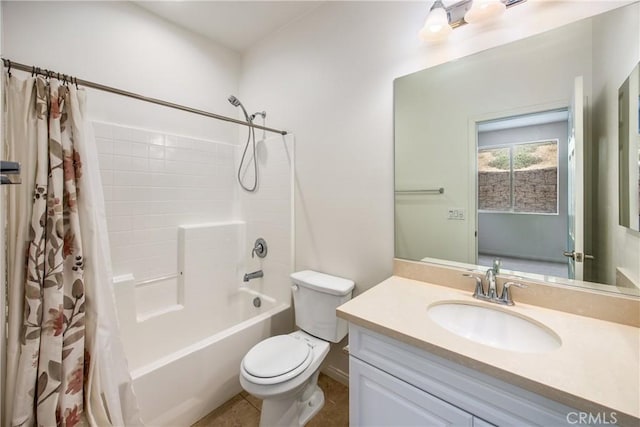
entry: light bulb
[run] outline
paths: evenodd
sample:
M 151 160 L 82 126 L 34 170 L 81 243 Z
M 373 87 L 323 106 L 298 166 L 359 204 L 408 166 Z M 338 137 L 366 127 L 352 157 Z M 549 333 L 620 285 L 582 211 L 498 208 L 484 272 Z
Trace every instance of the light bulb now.
M 419 33 L 420 38 L 424 41 L 437 41 L 446 38 L 452 30 L 451 26 L 449 24 L 448 16 L 446 11 L 442 6 L 442 2 L 438 7 L 438 1 L 430 11 L 424 25 L 424 26 Z
M 502 14 L 506 8 L 505 4 L 500 0 L 473 0 L 471 8 L 465 13 L 464 20 L 468 23 L 475 23 L 494 18 Z

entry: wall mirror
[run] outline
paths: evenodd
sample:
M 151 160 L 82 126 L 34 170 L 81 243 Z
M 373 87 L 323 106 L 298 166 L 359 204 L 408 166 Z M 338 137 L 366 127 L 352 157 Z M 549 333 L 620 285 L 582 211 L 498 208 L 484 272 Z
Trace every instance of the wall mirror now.
M 619 192 L 619 224 L 632 230 L 640 231 L 640 65 L 637 65 L 619 89 L 618 96 L 619 141 L 618 154 Z
M 618 224 L 618 215 L 610 213 L 612 204 L 617 206 L 618 90 L 639 61 L 640 6 L 637 2 L 600 15 L 399 78 L 394 81 L 395 143 L 395 257 L 485 270 L 499 257 L 503 271 L 517 276 L 640 296 L 640 234 L 628 235 Z M 637 145 L 629 155 L 638 161 Z M 638 221 L 636 208 L 633 219 Z

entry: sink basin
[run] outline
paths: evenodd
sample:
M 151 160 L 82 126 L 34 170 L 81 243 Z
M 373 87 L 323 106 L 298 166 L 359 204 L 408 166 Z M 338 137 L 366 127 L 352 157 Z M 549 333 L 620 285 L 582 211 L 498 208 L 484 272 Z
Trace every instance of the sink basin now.
M 538 353 L 547 352 L 560 347 L 561 343 L 560 337 L 550 329 L 534 320 L 496 308 L 468 303 L 456 302 L 442 302 L 429 306 L 428 311 L 429 317 L 440 326 L 453 333 L 475 342 L 496 348 L 523 353 Z

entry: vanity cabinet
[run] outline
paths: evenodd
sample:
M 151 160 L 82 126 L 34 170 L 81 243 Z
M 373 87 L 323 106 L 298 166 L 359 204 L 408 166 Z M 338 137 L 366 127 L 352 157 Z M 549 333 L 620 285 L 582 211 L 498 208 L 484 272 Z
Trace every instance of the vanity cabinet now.
M 350 376 L 356 384 L 350 384 L 350 390 L 355 390 L 351 398 L 350 425 L 359 426 L 429 426 L 434 427 L 455 425 L 473 427 L 475 419 L 472 415 L 453 406 L 440 399 L 390 375 L 352 356 L 350 360 Z
M 350 370 L 350 425 L 355 427 L 378 426 L 443 426 L 448 425 L 478 427 L 503 426 L 554 426 L 569 425 L 566 415 L 577 412 L 574 409 L 432 354 L 416 347 L 352 324 L 349 332 Z

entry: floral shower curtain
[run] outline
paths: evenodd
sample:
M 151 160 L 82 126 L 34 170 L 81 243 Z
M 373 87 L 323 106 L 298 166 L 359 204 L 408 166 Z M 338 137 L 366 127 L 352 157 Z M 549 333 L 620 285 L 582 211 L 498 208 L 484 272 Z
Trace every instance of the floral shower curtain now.
M 23 81 L 14 76 L 5 78 L 5 134 L 8 156 L 22 162 L 23 184 L 9 190 L 7 238 L 8 242 L 9 332 L 5 397 L 6 426 L 73 426 L 87 423 L 91 425 L 142 425 L 119 335 L 112 285 L 104 206 L 95 146 L 84 112 L 85 92 L 54 79 L 36 77 Z

